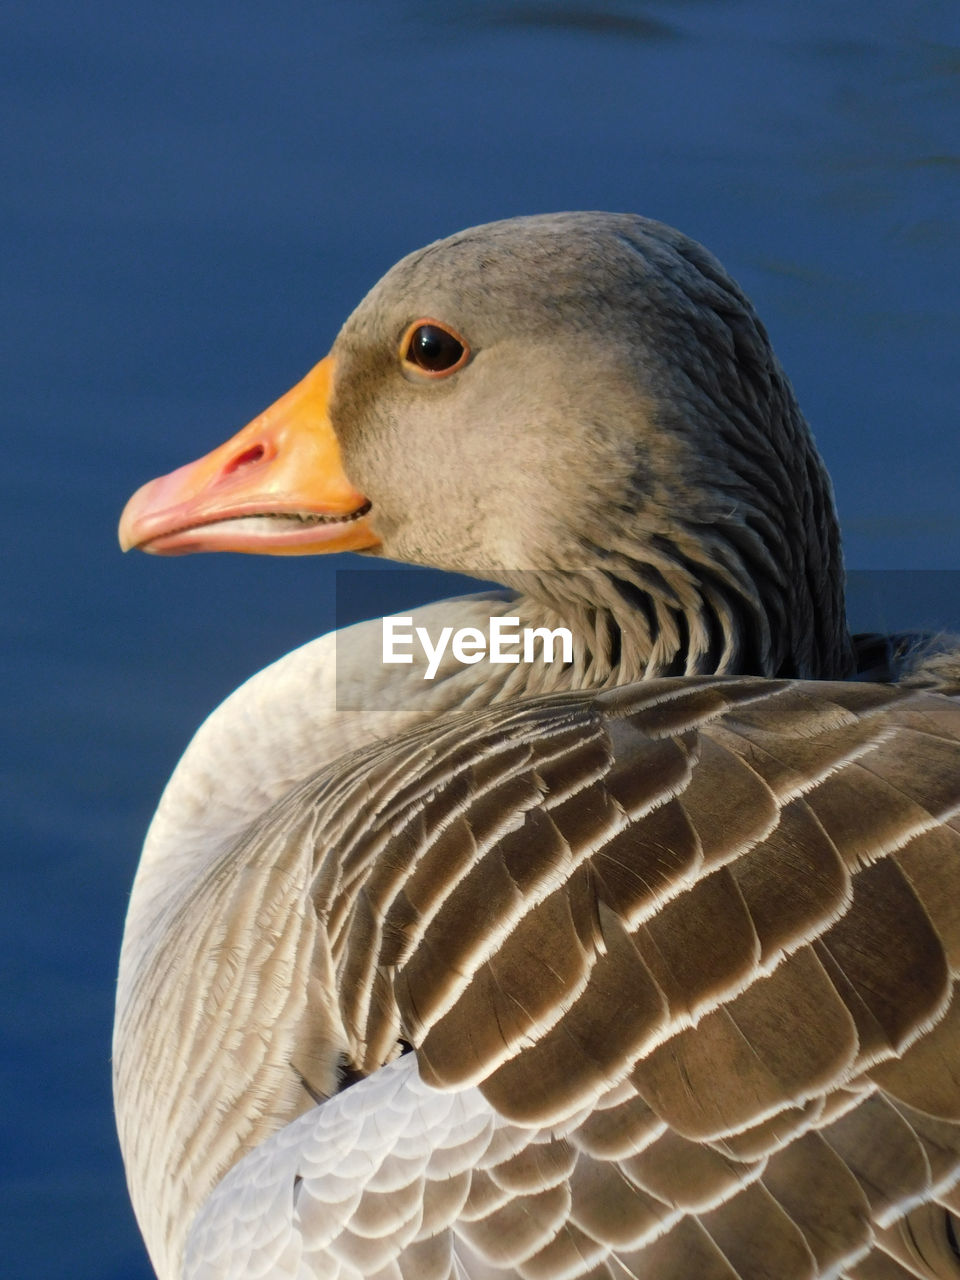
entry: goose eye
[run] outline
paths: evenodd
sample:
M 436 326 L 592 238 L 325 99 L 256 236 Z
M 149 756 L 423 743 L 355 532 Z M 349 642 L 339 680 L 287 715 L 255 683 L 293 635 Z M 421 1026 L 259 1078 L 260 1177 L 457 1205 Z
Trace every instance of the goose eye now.
M 468 354 L 465 344 L 450 330 L 433 321 L 417 321 L 408 331 L 403 348 L 403 359 L 423 372 L 434 375 L 450 374 L 464 363 Z

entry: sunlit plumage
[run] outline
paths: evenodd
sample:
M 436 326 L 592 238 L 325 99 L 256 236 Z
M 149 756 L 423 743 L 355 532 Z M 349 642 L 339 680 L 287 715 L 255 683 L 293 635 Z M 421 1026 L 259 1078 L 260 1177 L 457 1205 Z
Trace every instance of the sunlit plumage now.
M 416 665 L 388 671 L 375 663 L 376 624 L 305 647 L 244 685 L 201 729 L 166 791 L 143 853 L 124 941 L 115 1048 L 118 1123 L 135 1207 L 160 1276 L 526 1280 L 960 1276 L 951 1210 L 960 1178 L 960 707 L 960 655 L 881 646 L 888 683 L 851 680 L 869 647 L 849 639 L 843 617 L 841 560 L 829 484 L 790 389 L 750 306 L 712 257 L 674 231 L 636 217 L 590 214 L 519 220 L 468 231 L 405 259 L 370 293 L 336 340 L 330 396 L 310 384 L 297 400 L 328 411 L 345 474 L 321 535 L 334 541 L 338 520 L 366 550 L 504 580 L 517 594 L 437 604 L 416 617 L 471 625 L 493 613 L 573 628 L 578 657 L 568 666 L 443 666 L 429 686 Z M 268 540 L 294 499 L 269 487 L 281 454 L 268 413 L 196 477 L 141 492 L 125 520 L 128 542 L 213 537 Z M 455 333 L 467 352 L 451 369 L 406 369 L 401 337 L 424 316 Z

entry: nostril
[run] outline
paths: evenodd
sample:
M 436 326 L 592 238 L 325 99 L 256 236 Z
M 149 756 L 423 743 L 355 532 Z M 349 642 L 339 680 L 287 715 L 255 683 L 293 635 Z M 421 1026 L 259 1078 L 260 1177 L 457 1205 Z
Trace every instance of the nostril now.
M 263 444 L 255 444 L 230 461 L 224 469 L 223 475 L 230 474 L 246 466 L 259 461 L 264 457 L 265 451 Z

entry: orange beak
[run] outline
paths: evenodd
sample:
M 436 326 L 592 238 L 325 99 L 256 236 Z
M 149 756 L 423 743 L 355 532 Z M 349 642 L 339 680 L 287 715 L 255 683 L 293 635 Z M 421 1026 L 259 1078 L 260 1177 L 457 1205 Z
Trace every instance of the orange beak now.
M 129 500 L 120 520 L 119 537 L 123 550 L 136 547 L 159 555 L 219 550 L 273 554 L 304 554 L 367 549 L 380 542 L 367 523 L 370 502 L 350 484 L 343 472 L 339 446 L 327 414 L 334 359 L 328 355 L 305 378 L 226 443 L 200 459 L 143 486 Z

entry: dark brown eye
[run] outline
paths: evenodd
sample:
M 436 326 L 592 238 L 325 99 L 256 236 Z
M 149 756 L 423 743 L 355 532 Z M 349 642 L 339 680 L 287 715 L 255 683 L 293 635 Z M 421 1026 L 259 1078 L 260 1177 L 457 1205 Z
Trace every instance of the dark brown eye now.
M 437 376 L 451 373 L 465 362 L 468 352 L 464 343 L 449 329 L 433 321 L 423 320 L 414 323 L 408 330 L 402 348 L 403 360 L 425 373 Z

